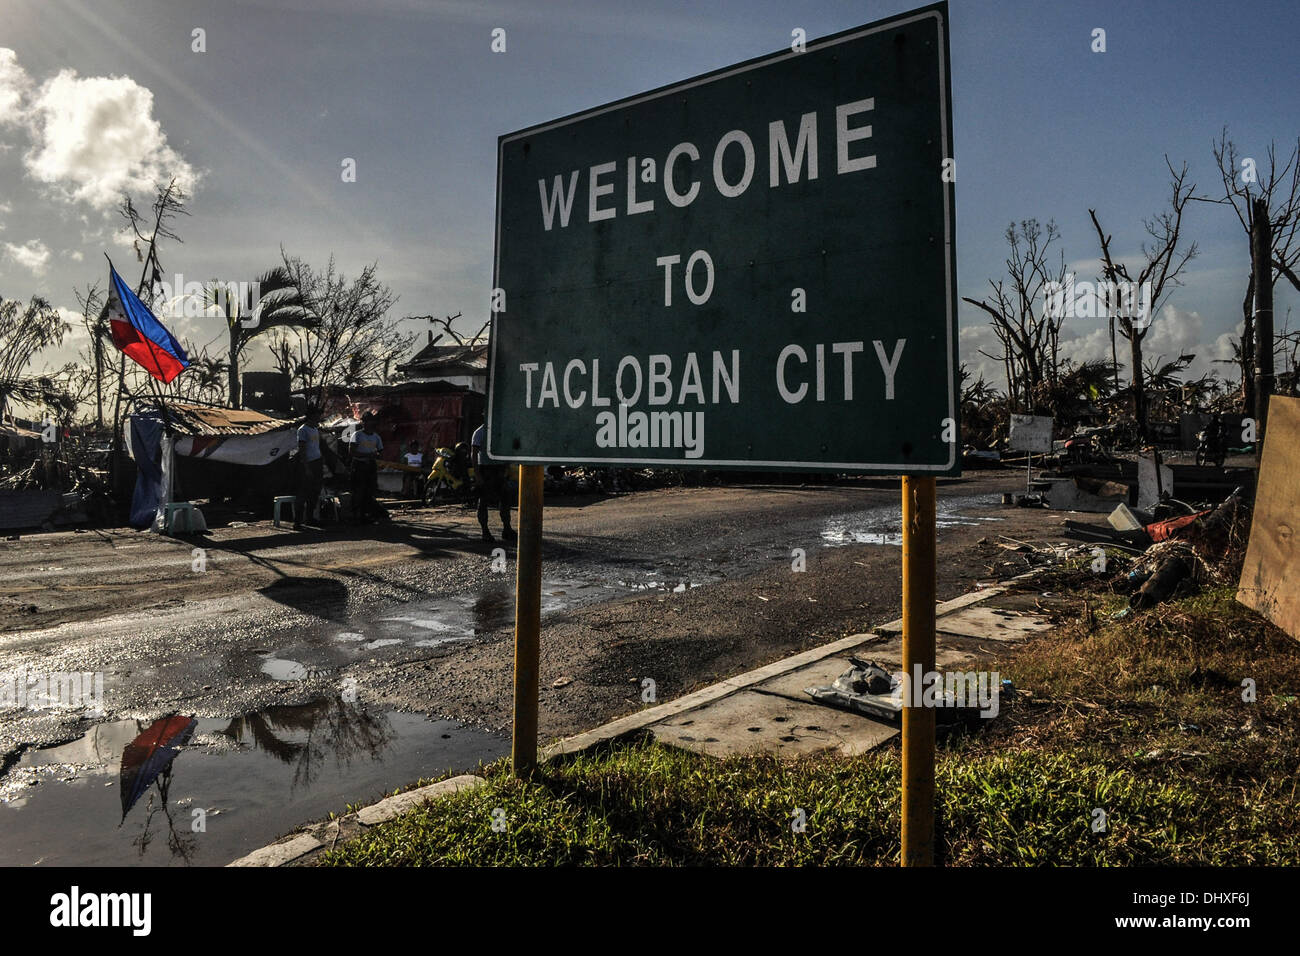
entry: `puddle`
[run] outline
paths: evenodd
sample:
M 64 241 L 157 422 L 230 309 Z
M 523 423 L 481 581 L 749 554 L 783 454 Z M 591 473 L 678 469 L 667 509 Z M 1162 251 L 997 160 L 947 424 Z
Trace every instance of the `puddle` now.
M 665 581 L 653 580 L 642 582 L 632 582 L 620 580 L 617 586 L 633 591 L 658 591 L 676 593 L 683 593 L 689 589 L 700 587 L 707 583 L 715 583 L 723 578 L 719 575 L 712 575 L 706 582 L 696 581 L 672 580 Z
M 820 536 L 824 546 L 836 547 L 855 544 L 872 544 L 902 547 L 901 516 L 898 510 L 874 508 L 868 511 L 830 517 L 823 525 Z M 941 499 L 936 512 L 936 529 L 963 526 L 975 526 L 981 523 L 1003 521 L 1000 517 L 980 517 L 964 515 L 957 513 L 975 508 L 985 508 L 1001 500 L 997 494 L 946 499 Z
M 118 720 L 97 725 L 81 738 L 60 746 L 26 752 L 0 782 L 0 865 L 222 865 L 267 843 L 300 824 L 353 803 L 371 803 L 383 793 L 426 776 L 468 769 L 509 752 L 509 740 L 453 721 L 430 721 L 419 715 L 375 711 L 334 698 L 297 706 L 274 707 L 232 719 L 190 718 L 179 714 L 157 721 Z
M 271 657 L 267 657 L 262 664 L 260 669 L 263 673 L 277 681 L 294 681 L 305 680 L 313 673 L 307 666 L 295 661 Z
M 357 655 L 380 649 L 402 646 L 430 648 L 468 640 L 485 633 L 514 626 L 514 577 L 503 574 L 502 579 L 479 592 L 408 603 L 378 618 L 346 622 L 347 631 L 306 630 L 297 643 L 277 649 L 262 665 L 261 671 L 276 680 L 301 680 L 356 661 Z M 543 578 L 541 611 L 544 616 L 606 601 L 621 595 L 644 592 L 679 593 L 724 579 L 723 573 L 710 573 L 676 576 L 660 571 L 645 571 L 643 580 L 610 577 L 605 580 L 566 578 Z M 300 662 L 315 661 L 315 665 Z
M 829 519 L 821 533 L 822 542 L 829 546 L 841 546 L 853 544 L 873 544 L 901 546 L 902 542 L 901 531 L 882 531 L 872 530 L 855 523 L 852 518 L 837 519 Z

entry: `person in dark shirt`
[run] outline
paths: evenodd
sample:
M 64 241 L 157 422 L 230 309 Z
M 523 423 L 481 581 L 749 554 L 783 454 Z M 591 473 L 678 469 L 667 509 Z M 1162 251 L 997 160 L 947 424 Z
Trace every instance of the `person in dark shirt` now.
M 374 520 L 377 516 L 377 461 L 384 442 L 375 430 L 374 416 L 369 412 L 362 416 L 362 428 L 354 434 L 352 444 L 352 507 L 354 519 L 361 521 Z
M 498 505 L 503 527 L 503 537 L 508 540 L 517 537 L 510 524 L 510 512 L 509 497 L 506 493 L 506 466 L 487 461 L 485 449 L 485 425 L 480 425 L 473 434 L 471 441 L 471 461 L 475 468 L 478 488 L 478 520 L 482 530 L 482 539 L 486 542 L 496 541 L 488 529 L 488 506 L 494 502 Z

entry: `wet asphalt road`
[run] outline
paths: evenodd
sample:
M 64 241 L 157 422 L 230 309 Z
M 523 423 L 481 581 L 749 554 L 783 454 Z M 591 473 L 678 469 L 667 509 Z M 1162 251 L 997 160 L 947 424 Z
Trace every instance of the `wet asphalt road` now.
M 54 797 L 36 798 L 46 788 L 86 777 L 91 758 L 48 759 L 51 745 L 73 746 L 112 727 L 119 737 L 173 712 L 194 717 L 200 729 L 184 756 L 199 767 L 192 753 L 263 751 L 290 767 L 315 745 L 317 764 L 341 765 L 328 788 L 296 810 L 305 818 L 416 778 L 504 753 L 509 717 L 514 554 L 478 542 L 472 511 L 446 508 L 402 516 L 390 528 L 333 530 L 300 537 L 259 527 L 218 531 L 204 541 L 206 568 L 192 570 L 192 542 L 123 537 L 105 545 L 82 537 L 63 548 L 46 540 L 9 548 L 0 564 L 40 626 L 8 627 L 0 637 L 0 675 L 82 672 L 102 674 L 102 698 L 88 708 L 0 709 L 0 801 L 43 807 L 43 818 L 58 820 Z M 661 699 L 898 616 L 899 490 L 884 481 L 846 486 L 669 489 L 605 499 L 555 499 L 545 513 L 541 737 L 571 734 L 640 707 L 642 681 L 652 676 Z M 1000 507 L 1000 492 L 1017 488 L 1016 476 L 996 473 L 940 484 L 940 597 L 960 593 L 992 573 L 997 550 L 976 542 L 992 533 L 1054 538 L 1059 516 Z M 22 826 L 36 815 L 0 808 L 0 827 Z M 402 728 L 387 735 L 352 731 L 377 719 Z M 115 750 L 100 761 L 98 782 L 118 769 Z M 245 764 L 230 761 L 225 778 Z M 36 840 L 20 863 L 41 849 Z

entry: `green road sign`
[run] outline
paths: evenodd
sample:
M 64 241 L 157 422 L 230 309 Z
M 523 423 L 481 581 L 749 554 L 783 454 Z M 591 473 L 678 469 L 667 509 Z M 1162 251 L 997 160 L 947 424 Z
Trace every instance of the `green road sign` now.
M 958 472 L 954 233 L 947 7 L 940 4 L 775 54 L 500 138 L 488 429 L 489 456 L 515 462 L 934 474 Z

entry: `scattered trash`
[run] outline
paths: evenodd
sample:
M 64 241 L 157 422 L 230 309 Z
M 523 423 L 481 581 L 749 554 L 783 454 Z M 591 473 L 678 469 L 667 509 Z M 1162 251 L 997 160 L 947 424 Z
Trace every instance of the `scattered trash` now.
M 1109 524 L 1118 531 L 1133 531 L 1143 529 L 1143 524 L 1133 512 L 1125 504 L 1120 503 L 1108 517 Z
M 1136 554 L 1142 553 L 1153 542 L 1142 529 L 1132 531 L 1121 531 L 1107 525 L 1098 525 L 1070 520 L 1065 520 L 1065 536 L 1077 540 L 1102 544 Z
M 1161 542 L 1177 536 L 1180 531 L 1190 525 L 1199 518 L 1210 513 L 1208 510 L 1193 514 L 1151 523 L 1145 526 L 1145 530 L 1154 542 Z
M 561 688 L 573 683 L 574 678 L 567 676 L 564 676 L 557 678 L 553 681 L 551 686 L 554 688 Z
M 900 683 L 887 671 L 874 661 L 850 657 L 850 668 L 838 677 L 831 686 L 816 688 L 806 688 L 805 693 L 819 702 L 878 717 L 895 718 L 901 714 L 903 703 L 899 694 Z
M 1181 549 L 1177 551 L 1171 550 L 1164 556 L 1155 570 L 1144 581 L 1139 591 L 1130 598 L 1130 607 L 1139 610 L 1151 607 L 1169 598 L 1183 580 L 1191 575 L 1194 567 L 1189 548 L 1185 554 Z
M 848 660 L 851 666 L 829 686 L 805 688 L 805 693 L 819 703 L 891 720 L 900 718 L 904 705 L 904 682 L 874 661 L 850 656 Z M 951 725 L 985 716 L 984 709 L 989 700 L 997 700 L 997 692 L 988 687 L 981 691 L 977 705 L 975 689 L 954 693 L 950 684 L 946 689 L 937 686 L 935 701 L 937 723 Z

